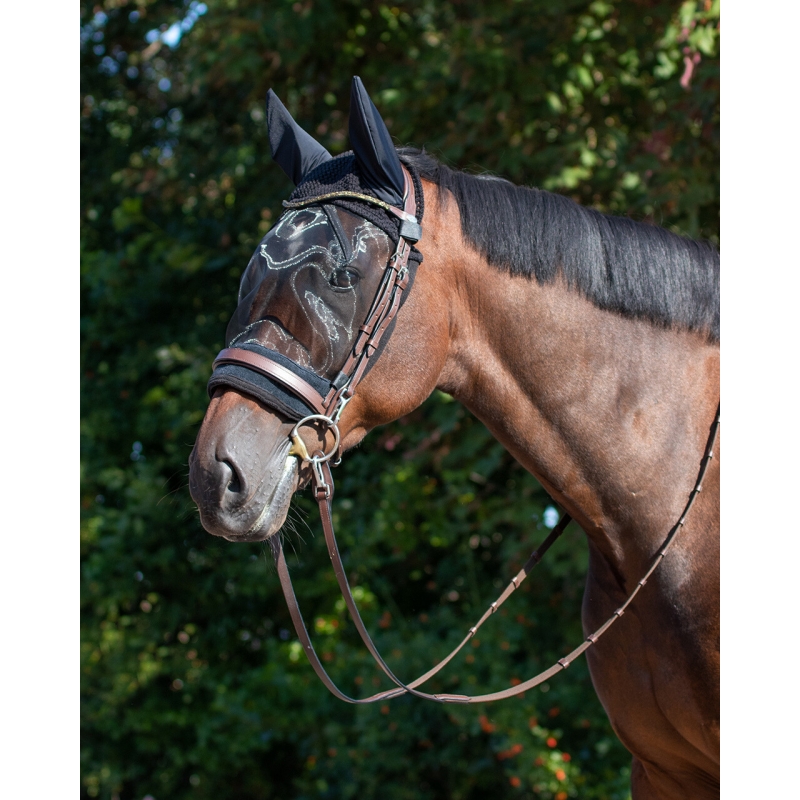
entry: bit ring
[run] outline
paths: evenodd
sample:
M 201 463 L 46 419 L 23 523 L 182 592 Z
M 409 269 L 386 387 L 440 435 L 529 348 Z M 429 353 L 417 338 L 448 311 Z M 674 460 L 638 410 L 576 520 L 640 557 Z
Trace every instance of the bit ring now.
M 300 420 L 296 423 L 289 436 L 292 442 L 289 454 L 298 456 L 302 462 L 308 462 L 320 464 L 330 460 L 338 451 L 340 443 L 340 433 L 337 425 L 335 421 L 329 417 L 321 414 L 312 414 Z M 298 430 L 303 424 L 316 420 L 326 423 L 327 427 L 331 429 L 334 435 L 334 441 L 333 446 L 330 452 L 321 456 L 310 456 L 305 444 L 298 434 Z

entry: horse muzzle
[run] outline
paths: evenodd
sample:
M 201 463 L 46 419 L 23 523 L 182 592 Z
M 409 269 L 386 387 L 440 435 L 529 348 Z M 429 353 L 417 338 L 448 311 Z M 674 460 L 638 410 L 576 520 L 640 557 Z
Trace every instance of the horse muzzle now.
M 203 527 L 211 534 L 233 541 L 262 541 L 278 531 L 285 521 L 292 495 L 300 486 L 300 467 L 298 459 L 289 453 L 292 442 L 288 437 L 293 425 L 280 415 L 265 409 L 254 400 L 233 391 L 215 393 L 190 458 L 189 486 L 191 495 L 198 507 Z M 226 425 L 218 424 L 224 417 Z

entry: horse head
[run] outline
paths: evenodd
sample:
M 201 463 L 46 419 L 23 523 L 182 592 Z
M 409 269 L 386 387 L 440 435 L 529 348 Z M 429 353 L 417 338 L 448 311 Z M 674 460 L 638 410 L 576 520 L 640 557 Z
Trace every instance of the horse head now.
M 418 406 L 434 390 L 447 354 L 447 313 L 432 313 L 443 288 L 416 274 L 422 255 L 413 245 L 419 237 L 423 203 L 420 179 L 402 165 L 384 123 L 358 77 L 353 80 L 349 137 L 354 151 L 334 158 L 298 126 L 272 91 L 267 96 L 267 113 L 272 156 L 297 186 L 283 214 L 260 243 L 241 278 L 237 307 L 226 331 L 227 353 L 237 353 L 240 360 L 219 358 L 208 388 L 212 398 L 190 459 L 190 489 L 207 531 L 233 541 L 264 540 L 278 531 L 285 520 L 291 496 L 311 479 L 311 462 L 296 457 L 299 451 L 336 454 L 357 444 L 370 429 L 399 417 Z M 394 316 L 378 338 L 365 334 L 364 325 L 381 296 L 392 303 L 385 286 L 399 243 L 405 243 L 406 273 Z M 336 413 L 338 443 L 323 417 Z M 358 393 L 351 376 L 342 372 L 346 364 L 357 371 Z M 289 437 L 299 420 L 316 415 L 298 428 L 294 443 Z M 260 360 L 266 372 L 240 359 Z M 357 341 L 366 352 L 356 364 Z M 410 214 L 400 210 L 411 201 Z M 329 409 L 323 401 L 337 401 Z

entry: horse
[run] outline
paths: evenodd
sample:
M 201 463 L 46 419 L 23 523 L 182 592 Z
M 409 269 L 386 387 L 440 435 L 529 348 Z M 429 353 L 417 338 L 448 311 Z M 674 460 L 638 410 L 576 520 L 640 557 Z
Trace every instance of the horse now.
M 322 509 L 330 500 L 330 464 L 373 429 L 412 412 L 437 388 L 469 409 L 585 532 L 590 557 L 581 617 L 587 634 L 625 607 L 626 615 L 586 654 L 593 685 L 617 735 L 632 755 L 631 789 L 634 800 L 719 797 L 719 442 L 709 445 L 719 405 L 719 255 L 715 248 L 650 225 L 588 209 L 561 195 L 448 168 L 423 151 L 397 147 L 358 77 L 353 79 L 349 126 L 352 151 L 334 157 L 297 125 L 271 90 L 266 101 L 271 154 L 296 185 L 281 217 L 260 243 L 241 279 L 238 304 L 209 384 L 210 402 L 190 458 L 190 490 L 207 532 L 231 541 L 277 541 L 293 493 L 312 483 Z M 644 574 L 649 585 L 630 603 Z M 664 540 L 670 530 L 671 551 L 663 561 Z

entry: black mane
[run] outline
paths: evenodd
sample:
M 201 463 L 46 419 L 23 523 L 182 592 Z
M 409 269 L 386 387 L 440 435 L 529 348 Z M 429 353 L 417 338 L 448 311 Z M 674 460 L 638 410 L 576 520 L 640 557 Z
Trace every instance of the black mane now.
M 719 341 L 719 252 L 708 242 L 694 241 L 649 224 L 608 215 L 581 206 L 563 196 L 534 188 L 520 187 L 500 178 L 472 175 L 445 167 L 426 152 L 404 147 L 398 151 L 402 160 L 416 168 L 422 177 L 438 185 L 441 197 L 446 200 L 448 190 L 457 199 L 463 237 L 494 266 L 512 274 L 536 278 L 541 283 L 553 281 L 559 275 L 599 307 L 630 317 L 647 319 L 658 325 L 701 331 L 713 342 Z

